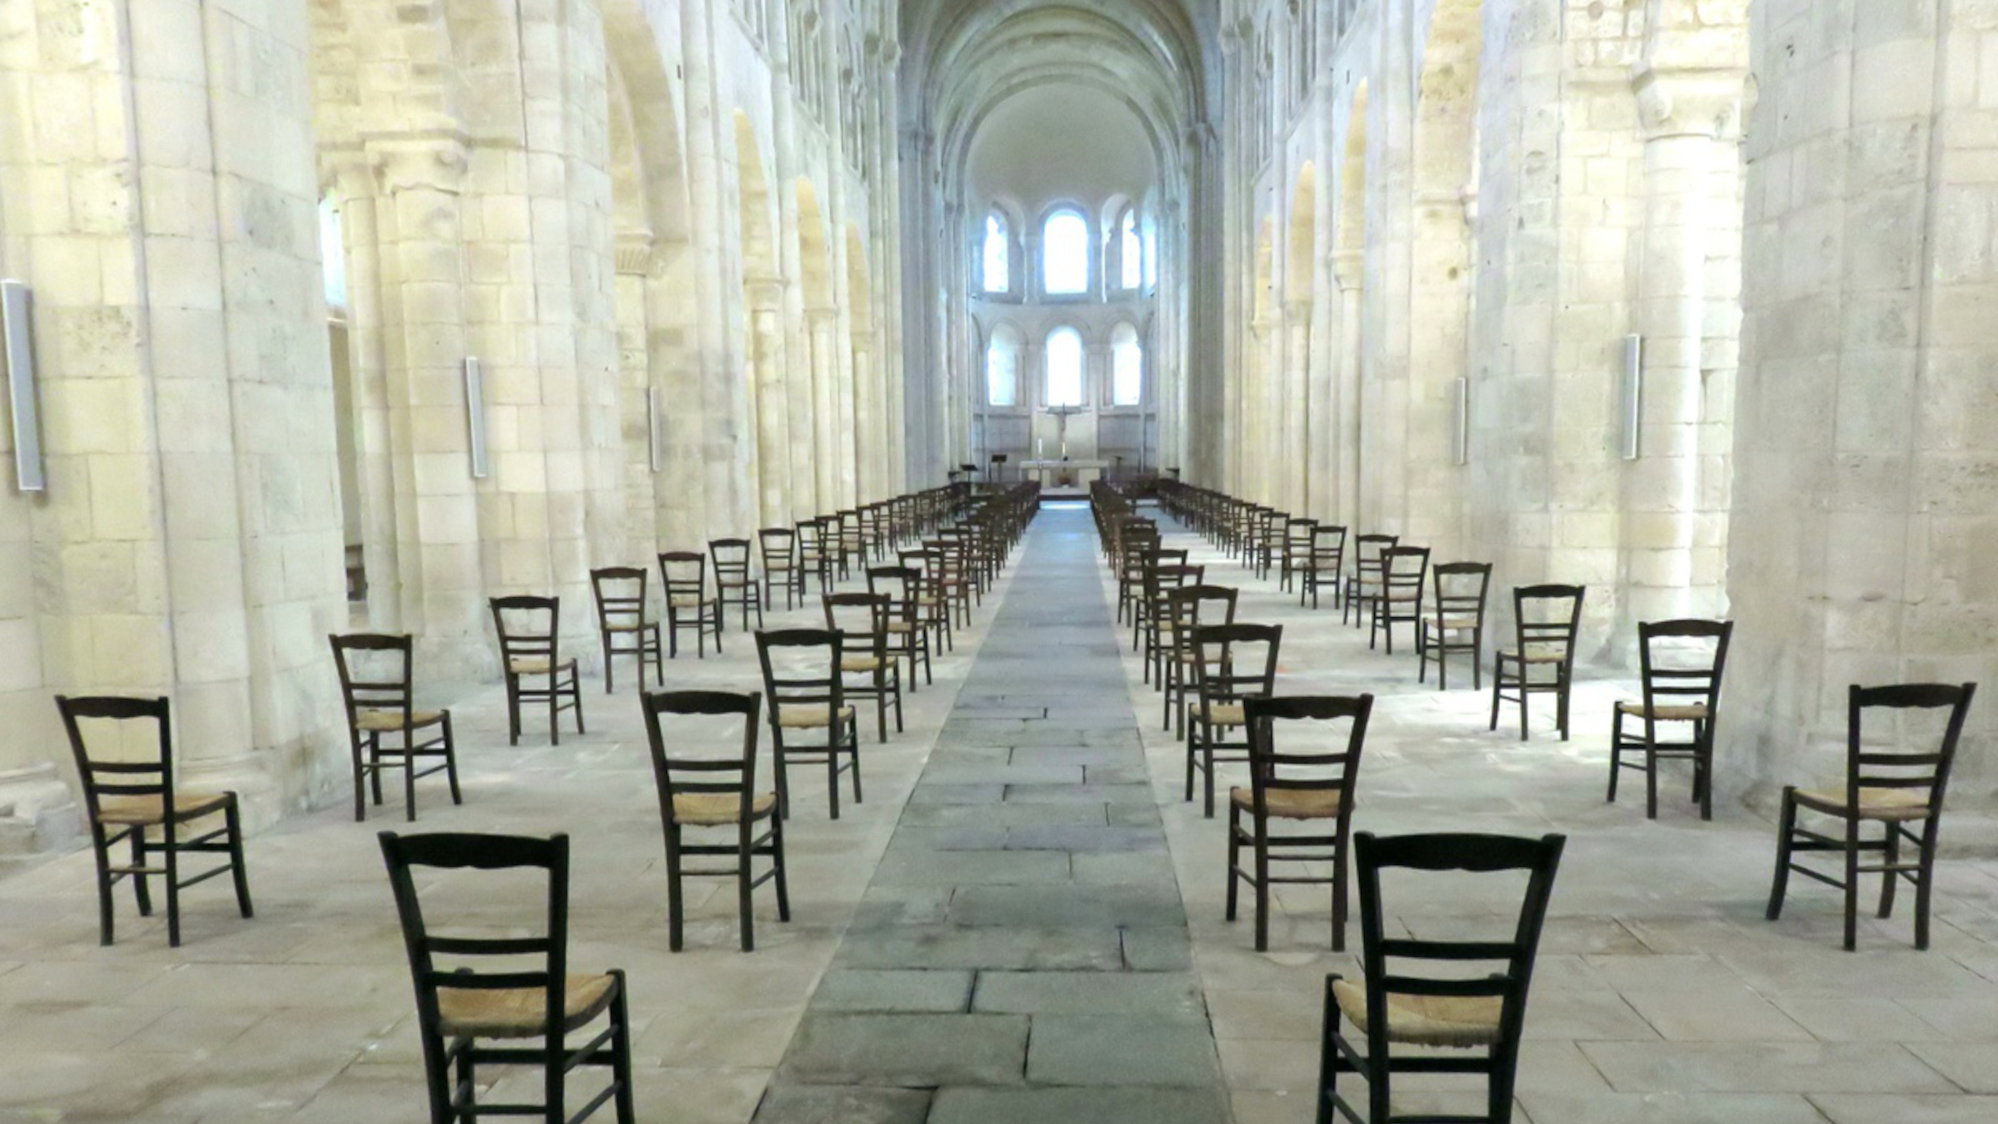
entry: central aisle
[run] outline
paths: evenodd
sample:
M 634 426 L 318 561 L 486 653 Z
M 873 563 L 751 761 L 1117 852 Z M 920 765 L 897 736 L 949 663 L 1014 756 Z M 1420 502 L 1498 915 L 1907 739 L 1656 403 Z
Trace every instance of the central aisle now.
M 1191 969 L 1187 925 L 1120 664 L 1119 637 L 1104 599 L 1093 522 L 1080 506 L 1048 508 L 1029 527 L 1014 579 L 841 947 L 805 1015 L 755 1119 L 761 1124 L 837 1121 L 861 1124 L 1008 1124 L 1012 1122 L 1088 1121 L 1092 1124 L 1217 1124 L 1228 1119 L 1211 1030 Z

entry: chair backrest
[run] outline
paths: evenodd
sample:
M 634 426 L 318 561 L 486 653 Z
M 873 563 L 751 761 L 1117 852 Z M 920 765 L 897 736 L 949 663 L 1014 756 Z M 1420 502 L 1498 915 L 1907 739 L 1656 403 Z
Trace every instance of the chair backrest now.
M 888 599 L 888 615 L 892 620 L 913 621 L 918 615 L 918 601 L 923 591 L 923 575 L 921 569 L 905 565 L 869 567 L 866 572 L 869 592 L 879 594 Z
M 641 567 L 619 567 L 594 568 L 590 573 L 600 629 L 606 631 L 620 627 L 642 627 L 647 621 L 648 600 L 647 596 L 648 572 Z
M 830 629 L 794 628 L 756 631 L 755 635 L 771 724 L 777 723 L 784 708 L 812 709 L 824 706 L 836 730 L 836 714 L 844 704 L 843 684 L 838 668 L 846 646 L 840 632 Z
M 56 695 L 55 700 L 70 743 L 91 823 L 97 822 L 102 798 L 158 799 L 165 816 L 164 823 L 172 826 L 174 805 L 170 710 L 167 697 L 77 696 Z M 134 748 L 145 743 L 143 736 L 119 736 L 120 755 L 92 755 L 83 723 L 96 721 L 153 723 L 157 738 L 149 752 L 139 752 Z
M 1976 689 L 1976 684 L 1908 684 L 1874 687 L 1849 686 L 1848 698 L 1848 732 L 1846 792 L 1848 809 L 1862 806 L 1860 789 L 1926 790 L 1933 831 L 1935 814 L 1941 810 L 1959 739 Z M 1947 712 L 1944 727 L 1932 749 L 1902 750 L 1867 744 L 1866 720 L 1869 712 L 1904 712 L 1913 711 Z
M 1253 623 L 1225 623 L 1199 626 L 1192 630 L 1196 690 L 1203 703 L 1236 701 L 1250 697 L 1271 695 L 1273 691 L 1283 629 L 1280 625 Z
M 510 667 L 516 661 L 531 659 L 556 660 L 559 632 L 559 598 L 535 595 L 512 595 L 490 598 L 489 602 L 503 663 Z
M 1382 1046 L 1389 1023 L 1388 994 L 1501 999 L 1499 1038 L 1504 1043 L 1518 1043 L 1540 936 L 1566 836 L 1550 834 L 1537 839 L 1487 834 L 1443 833 L 1380 837 L 1361 831 L 1354 838 L 1355 873 L 1359 892 L 1369 1032 Z M 1386 937 L 1381 873 L 1389 868 L 1432 873 L 1496 874 L 1524 872 L 1528 877 L 1517 919 L 1507 939 L 1455 940 Z M 1495 969 L 1471 979 L 1464 967 L 1482 962 Z M 1431 974 L 1423 973 L 1423 964 L 1447 965 Z M 1429 885 L 1431 894 L 1443 888 Z
M 1432 567 L 1434 600 L 1439 619 L 1450 617 L 1473 617 L 1481 626 L 1485 610 L 1492 569 L 1492 563 L 1469 561 L 1438 563 Z
M 1243 702 L 1248 738 L 1253 807 L 1259 815 L 1266 813 L 1269 792 L 1338 793 L 1338 817 L 1348 819 L 1354 804 L 1354 788 L 1374 699 L 1372 693 L 1355 696 L 1318 696 L 1248 697 Z M 1343 739 L 1336 736 L 1329 747 L 1318 733 L 1306 731 L 1306 724 L 1337 723 L 1346 723 Z
M 915 570 L 923 574 L 927 557 L 927 550 L 921 546 L 912 548 L 902 548 L 897 550 L 896 556 L 902 568 Z
M 1146 573 L 1146 587 L 1148 595 L 1156 602 L 1173 590 L 1189 585 L 1198 585 L 1204 580 L 1204 566 L 1178 563 L 1153 565 Z
M 1286 524 L 1284 533 L 1285 537 L 1286 552 L 1293 556 L 1299 556 L 1309 551 L 1318 525 L 1317 520 L 1307 517 L 1291 517 Z
M 872 592 L 842 592 L 822 595 L 822 604 L 826 628 L 840 633 L 844 639 L 844 647 L 847 652 L 864 651 L 878 657 L 884 653 L 887 637 L 887 627 L 892 607 L 889 595 Z
M 1523 656 L 1530 652 L 1559 655 L 1564 666 L 1572 666 L 1585 586 L 1545 583 L 1514 588 L 1515 627 L 1518 650 Z
M 1175 648 L 1191 648 L 1191 629 L 1204 624 L 1233 624 L 1239 595 L 1238 588 L 1193 582 L 1166 593 L 1164 619 L 1173 626 Z
M 474 991 L 533 988 L 544 990 L 543 1012 L 565 1010 L 569 858 L 569 837 L 560 833 L 548 838 L 475 833 L 441 833 L 406 835 L 384 830 L 378 837 L 392 889 L 414 983 L 420 1028 L 427 1039 L 439 1033 L 439 989 Z M 449 935 L 433 935 L 417 890 L 416 869 L 497 872 L 539 869 L 547 872 L 545 913 L 541 932 L 521 936 L 520 917 L 491 925 L 488 935 L 468 935 L 462 923 L 449 924 Z M 551 1041 L 560 1041 L 563 1026 L 558 1016 L 546 1028 Z
M 704 690 L 642 692 L 641 699 L 663 821 L 674 822 L 673 796 L 677 794 L 736 794 L 741 802 L 738 823 L 747 831 L 752 821 L 748 808 L 755 795 L 756 757 L 762 694 Z M 733 754 L 694 754 L 688 750 L 710 732 L 699 719 L 739 716 L 742 720 L 740 749 Z
M 328 635 L 341 685 L 346 714 L 351 727 L 362 710 L 401 711 L 407 724 L 413 704 L 413 639 L 407 634 L 354 633 Z
M 685 605 L 685 598 L 691 597 L 697 602 L 704 599 L 707 557 L 697 551 L 668 551 L 658 554 L 658 560 L 663 576 L 666 594 L 670 604 L 677 599 Z
M 863 534 L 863 522 L 860 512 L 856 509 L 848 509 L 837 512 L 835 517 L 840 534 L 844 542 L 850 545 L 860 542 Z
M 1377 580 L 1385 569 L 1385 553 L 1399 543 L 1398 536 L 1384 533 L 1360 534 L 1354 538 L 1355 555 L 1357 571 L 1362 579 Z
M 1427 575 L 1430 548 L 1397 544 L 1385 549 L 1381 554 L 1382 570 L 1382 583 L 1388 599 L 1420 604 Z
M 1706 619 L 1679 619 L 1638 623 L 1641 682 L 1648 721 L 1655 721 L 1656 707 L 1704 705 L 1710 721 L 1716 716 L 1733 622 Z
M 797 548 L 797 532 L 788 527 L 771 527 L 758 530 L 758 542 L 765 570 L 786 568 L 790 563 Z
M 1322 564 L 1328 561 L 1336 562 L 1343 557 L 1347 534 L 1347 527 L 1340 525 L 1322 523 L 1313 527 L 1311 535 L 1311 553 L 1315 562 Z
M 727 537 L 710 540 L 709 551 L 718 581 L 739 584 L 747 581 L 751 570 L 752 543 L 744 538 Z
M 801 556 L 815 557 L 824 550 L 823 526 L 817 518 L 798 521 L 795 527 L 795 540 Z

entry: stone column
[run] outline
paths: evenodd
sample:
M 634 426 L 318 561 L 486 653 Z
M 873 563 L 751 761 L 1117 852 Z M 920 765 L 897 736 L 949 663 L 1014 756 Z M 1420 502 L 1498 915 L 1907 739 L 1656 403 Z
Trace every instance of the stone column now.
M 1311 406 L 1309 368 L 1311 333 L 1311 308 L 1309 300 L 1292 297 L 1285 306 L 1286 354 L 1284 362 L 1286 392 L 1281 404 L 1284 422 L 1283 458 L 1286 487 L 1283 502 L 1284 510 L 1295 516 L 1304 516 L 1311 505 L 1312 484 L 1308 467 L 1310 443 L 1313 437 L 1309 425 Z
M 650 234 L 628 232 L 617 236 L 615 288 L 618 344 L 618 391 L 621 404 L 621 464 L 625 493 L 625 534 L 634 558 L 648 558 L 660 536 L 657 520 L 658 492 L 652 467 L 651 401 L 653 384 L 650 357 L 649 290 L 654 255 Z
M 1364 351 L 1361 328 L 1363 252 L 1356 250 L 1342 250 L 1334 255 L 1334 279 L 1338 285 L 1338 304 L 1342 349 L 1338 366 L 1334 413 L 1336 461 L 1334 466 L 1337 512 L 1352 534 L 1371 533 L 1374 513 L 1362 511 L 1362 398 Z
M 748 368 L 755 391 L 753 417 L 757 435 L 758 480 L 761 491 L 760 519 L 763 526 L 787 525 L 795 519 L 789 502 L 794 495 L 790 450 L 794 440 L 793 405 L 801 416 L 810 398 L 790 394 L 792 381 L 785 370 L 782 313 L 785 284 L 779 278 L 752 278 L 747 285 L 750 308 L 750 331 Z M 817 514 L 812 510 L 800 509 L 799 515 Z
M 371 628 L 387 631 L 403 631 L 403 585 L 399 571 L 397 495 L 410 487 L 410 460 L 400 452 L 409 449 L 407 414 L 394 408 L 383 352 L 384 334 L 383 273 L 378 170 L 372 160 L 356 148 L 331 160 L 338 195 L 347 279 L 350 372 L 364 568 L 367 576 L 367 619 Z
M 829 513 L 847 506 L 841 495 L 837 434 L 841 413 L 835 351 L 835 313 L 829 306 L 806 309 L 807 352 L 799 366 L 809 379 L 811 440 L 806 444 L 816 449 L 811 458 L 819 512 Z

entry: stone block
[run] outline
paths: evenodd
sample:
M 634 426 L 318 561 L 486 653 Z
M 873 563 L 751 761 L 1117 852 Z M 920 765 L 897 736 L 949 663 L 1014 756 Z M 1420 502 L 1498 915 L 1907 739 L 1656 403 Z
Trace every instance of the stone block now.
M 807 1013 L 778 1073 L 786 1081 L 928 1088 L 951 1085 L 1017 1085 L 1022 1082 L 1027 1058 L 1028 1019 L 1017 1015 L 941 1014 L 825 1014 Z

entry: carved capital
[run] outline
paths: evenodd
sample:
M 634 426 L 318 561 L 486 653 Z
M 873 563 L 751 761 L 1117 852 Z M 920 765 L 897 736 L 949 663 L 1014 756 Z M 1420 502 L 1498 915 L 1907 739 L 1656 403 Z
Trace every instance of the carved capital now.
M 644 275 L 650 273 L 652 268 L 654 241 L 652 233 L 648 230 L 618 232 L 615 239 L 615 260 L 617 273 L 627 275 Z
M 360 199 L 374 197 L 378 185 L 379 161 L 365 150 L 358 146 L 322 149 L 318 155 L 321 186 L 331 188 L 343 199 Z
M 1745 81 L 1744 72 L 1733 69 L 1656 68 L 1646 62 L 1632 69 L 1631 86 L 1639 108 L 1640 120 L 1647 140 L 1676 136 L 1699 136 L 1719 140 L 1738 134 Z
M 1359 249 L 1341 249 L 1331 255 L 1334 277 L 1343 291 L 1354 291 L 1363 287 L 1364 279 L 1364 251 Z
M 375 162 L 381 193 L 391 195 L 407 190 L 429 189 L 454 194 L 462 192 L 468 167 L 468 148 L 462 134 L 446 134 L 379 136 L 364 140 L 365 152 Z

